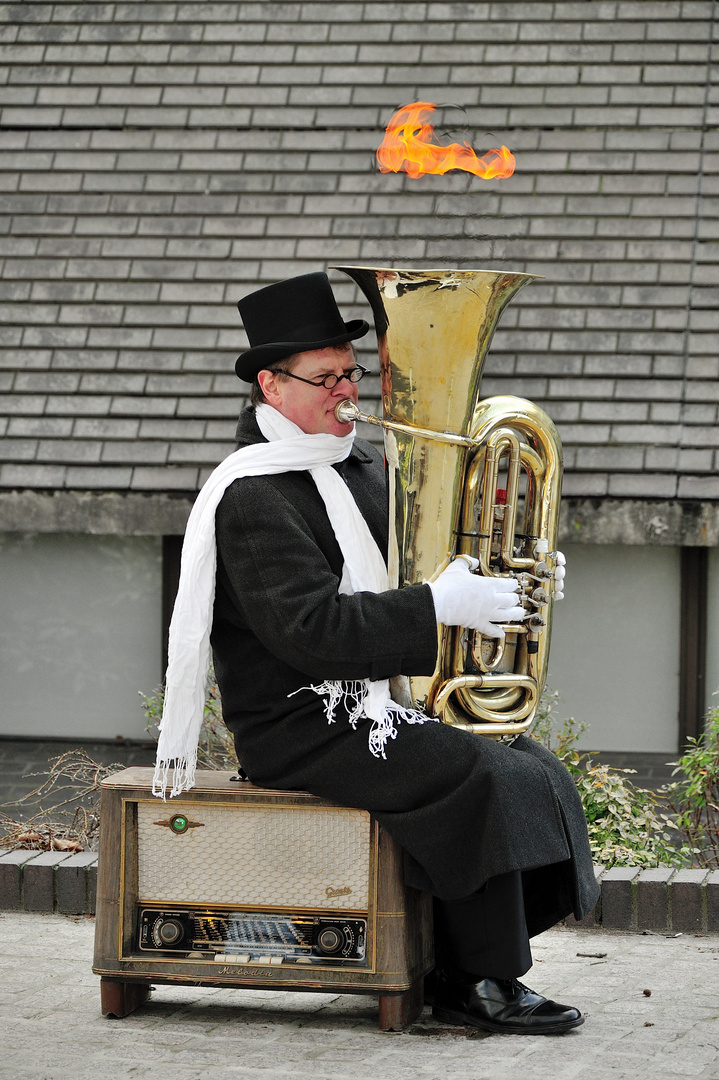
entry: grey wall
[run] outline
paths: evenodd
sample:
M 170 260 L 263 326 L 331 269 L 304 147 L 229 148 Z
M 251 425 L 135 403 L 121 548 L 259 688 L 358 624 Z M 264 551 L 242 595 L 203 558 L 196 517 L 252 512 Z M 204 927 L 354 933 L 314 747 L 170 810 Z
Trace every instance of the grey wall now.
M 564 545 L 568 564 L 567 598 L 556 606 L 549 670 L 548 686 L 560 691 L 559 715 L 571 715 L 590 726 L 581 740 L 581 746 L 597 750 L 675 752 L 677 747 L 680 563 L 678 548 L 647 548 L 607 545 Z M 715 613 L 714 641 L 719 635 L 719 605 Z
M 0 735 L 82 738 L 144 737 L 145 723 L 137 691 L 148 693 L 161 681 L 161 542 L 160 538 L 0 534 Z
M 161 539 L 153 537 L 0 534 L 0 735 L 81 738 L 144 738 L 145 724 L 137 691 L 148 693 L 161 681 Z M 676 547 L 564 544 L 569 566 L 567 598 L 556 607 L 547 687 L 560 691 L 559 717 L 571 715 L 590 726 L 580 745 L 595 750 L 675 752 L 677 737 L 679 631 L 679 551 Z M 719 687 L 719 553 L 712 551 L 710 563 L 707 705 L 718 703 L 710 694 Z

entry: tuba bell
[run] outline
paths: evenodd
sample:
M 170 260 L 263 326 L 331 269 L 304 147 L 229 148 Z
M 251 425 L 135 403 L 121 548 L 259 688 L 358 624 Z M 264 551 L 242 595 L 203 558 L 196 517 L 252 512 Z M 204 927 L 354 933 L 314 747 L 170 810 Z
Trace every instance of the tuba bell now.
M 562 476 L 562 447 L 555 427 L 546 413 L 532 402 L 512 395 L 479 399 L 484 360 L 505 305 L 536 275 L 480 270 L 421 270 L 339 266 L 362 290 L 373 309 L 380 359 L 382 418 L 363 413 L 350 401 L 341 402 L 336 411 L 342 421 L 358 419 L 383 427 L 388 474 L 390 535 L 388 557 L 390 588 L 433 580 L 457 555 L 473 556 L 483 576 L 514 577 L 520 585 L 524 622 L 504 624 L 502 641 L 461 627 L 439 627 L 438 663 L 432 676 L 406 679 L 402 704 L 420 708 L 448 724 L 496 739 L 512 739 L 531 726 L 546 678 L 551 630 L 552 595 Z M 400 701 L 399 689 L 393 684 L 393 696 Z

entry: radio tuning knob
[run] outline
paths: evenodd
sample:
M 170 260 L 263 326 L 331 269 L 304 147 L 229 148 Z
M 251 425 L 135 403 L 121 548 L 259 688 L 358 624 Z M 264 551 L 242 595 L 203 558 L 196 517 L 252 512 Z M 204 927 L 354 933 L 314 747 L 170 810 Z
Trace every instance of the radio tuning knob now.
M 184 935 L 184 928 L 179 920 L 170 918 L 162 921 L 156 929 L 156 935 L 162 945 L 173 945 L 180 941 Z
M 344 944 L 344 936 L 338 928 L 331 926 L 322 929 L 317 939 L 317 943 L 318 947 L 322 953 L 329 954 L 337 952 Z

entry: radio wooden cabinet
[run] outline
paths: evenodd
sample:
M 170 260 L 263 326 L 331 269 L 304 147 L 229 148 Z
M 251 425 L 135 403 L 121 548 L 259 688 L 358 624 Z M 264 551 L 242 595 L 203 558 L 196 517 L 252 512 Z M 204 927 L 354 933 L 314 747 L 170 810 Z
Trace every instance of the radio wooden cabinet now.
M 261 789 L 226 772 L 198 771 L 194 789 L 166 803 L 152 796 L 152 769 L 131 768 L 113 775 L 102 783 L 101 819 L 94 970 L 101 978 L 101 1003 L 103 1015 L 125 1017 L 147 998 L 152 983 L 378 995 L 380 1028 L 403 1029 L 419 1015 L 423 1004 L 423 977 L 433 966 L 431 897 L 403 885 L 401 849 L 366 811 L 341 807 L 306 793 Z

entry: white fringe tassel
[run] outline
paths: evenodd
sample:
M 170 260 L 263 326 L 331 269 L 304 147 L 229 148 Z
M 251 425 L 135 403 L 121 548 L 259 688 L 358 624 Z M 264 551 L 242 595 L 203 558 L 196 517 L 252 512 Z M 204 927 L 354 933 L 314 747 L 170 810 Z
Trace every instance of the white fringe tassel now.
M 184 790 L 188 790 L 194 786 L 197 761 L 197 752 L 187 757 L 157 760 L 153 779 L 152 794 L 167 802 L 167 796 L 166 792 L 170 770 L 172 770 L 172 786 L 169 794 L 170 798 L 180 795 Z
M 388 740 L 397 738 L 396 725 L 403 721 L 409 724 L 423 724 L 427 722 L 438 722 L 437 718 L 428 716 L 414 709 L 405 708 L 389 698 L 383 704 L 375 716 L 370 716 L 366 710 L 367 698 L 370 684 L 368 680 L 354 680 L 352 681 L 326 681 L 320 684 L 303 687 L 287 696 L 292 697 L 301 690 L 311 690 L 324 699 L 323 706 L 328 723 L 335 723 L 337 706 L 341 704 L 347 712 L 350 725 L 356 730 L 358 721 L 366 717 L 373 720 L 368 739 L 369 751 L 376 757 L 386 759 L 385 747 Z

